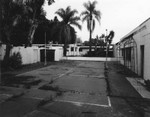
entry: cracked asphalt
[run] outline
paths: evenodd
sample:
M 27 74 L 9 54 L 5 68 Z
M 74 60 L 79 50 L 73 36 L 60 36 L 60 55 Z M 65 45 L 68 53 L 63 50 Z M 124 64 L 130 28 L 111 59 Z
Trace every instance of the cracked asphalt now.
M 24 73 L 17 75 L 17 77 L 22 78 L 30 78 L 35 81 L 41 81 L 27 88 L 22 85 L 24 84 L 14 84 L 10 86 L 3 86 L 3 89 L 0 89 L 0 93 L 3 101 L 0 102 L 0 116 L 3 117 L 149 117 L 150 109 L 150 101 L 147 99 L 143 99 L 130 84 L 125 78 L 127 76 L 118 73 L 118 68 L 115 63 L 111 62 L 107 63 L 109 68 L 106 75 L 104 68 L 104 62 L 80 61 L 62 61 L 52 65 L 42 68 Z M 18 93 L 17 96 L 10 96 L 14 94 L 13 92 Z M 6 101 L 5 98 L 4 93 L 7 96 Z

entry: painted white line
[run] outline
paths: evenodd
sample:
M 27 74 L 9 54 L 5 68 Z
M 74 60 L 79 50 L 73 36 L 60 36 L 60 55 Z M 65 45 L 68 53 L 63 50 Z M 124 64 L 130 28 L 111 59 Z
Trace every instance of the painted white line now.
M 23 98 L 33 99 L 40 100 L 44 100 L 44 98 L 34 97 L 28 97 L 24 96 Z
M 22 117 L 27 117 L 32 116 L 37 113 L 39 112 L 36 110 L 33 111 Z
M 86 75 L 77 75 L 72 74 L 68 75 L 71 76 L 84 77 L 88 77 L 86 76 L 93 78 L 105 79 L 105 77 L 103 76 L 98 76 Z
M 108 100 L 108 104 L 110 108 L 111 107 L 111 103 L 110 98 L 111 97 L 107 96 Z
M 9 99 L 14 95 L 10 94 L 0 94 L 0 96 L 8 96 L 4 99 L 1 99 L 0 102 L 0 104 L 4 102 L 8 99 Z
M 10 97 L 14 95 L 10 94 L 0 94 L 1 95 L 7 96 Z
M 106 108 L 111 106 L 107 105 L 104 105 L 91 103 L 79 102 L 74 101 L 60 100 L 56 100 L 54 101 L 61 102 L 66 102 L 74 104 L 78 106 L 86 105 L 95 106 L 101 107 L 105 107 Z
M 35 71 L 42 70 L 53 67 L 53 64 L 52 66 L 48 66 L 40 68 L 33 70 L 29 71 L 16 75 L 17 76 L 21 76 Z
M 71 69 L 69 70 L 63 74 L 61 74 L 57 77 L 59 78 L 62 77 L 72 71 L 74 69 Z
M 58 76 L 59 78 L 65 75 L 66 74 L 62 74 Z

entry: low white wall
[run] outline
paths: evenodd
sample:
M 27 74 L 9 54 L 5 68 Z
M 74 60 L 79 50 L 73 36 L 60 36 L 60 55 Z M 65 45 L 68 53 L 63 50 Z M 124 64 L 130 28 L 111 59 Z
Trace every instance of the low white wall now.
M 81 60 L 94 61 L 106 61 L 106 58 L 104 57 L 64 57 L 61 59 L 66 60 Z M 107 58 L 107 61 L 117 61 L 117 58 L 109 58 L 111 57 Z
M 55 50 L 55 54 L 54 57 L 55 55 L 54 61 L 58 61 L 62 59 L 63 55 L 63 48 L 61 47 L 54 47 L 50 48 Z
M 11 51 L 11 55 L 16 52 L 20 52 L 22 59 L 22 64 L 30 64 L 38 62 L 40 62 L 40 52 L 38 47 L 29 47 L 25 48 L 20 46 L 21 47 L 13 47 L 13 49 Z
M 42 49 L 46 49 L 43 47 L 44 48 L 40 48 L 37 46 L 28 47 L 26 48 L 22 46 L 17 46 L 19 47 L 13 47 L 11 50 L 10 55 L 13 55 L 13 53 L 20 52 L 22 59 L 22 64 L 30 64 L 40 62 L 40 50 Z M 54 61 L 58 61 L 62 59 L 63 55 L 63 48 L 61 47 L 51 47 L 48 49 L 53 49 L 55 50 Z M 0 60 L 3 60 L 5 54 L 6 46 L 7 45 L 1 45 L 0 48 Z
M 25 48 L 22 46 L 18 46 L 20 47 L 13 47 L 10 52 L 10 56 L 14 54 L 12 53 L 15 53 L 20 52 L 22 59 L 22 64 L 30 64 L 35 63 L 40 61 L 40 52 L 38 47 L 29 47 Z M 6 47 L 6 45 L 2 45 L 1 47 L 0 45 L 0 60 L 3 60 L 5 55 Z
M 0 60 L 3 60 L 5 53 L 6 45 L 2 44 L 1 46 L 0 44 Z

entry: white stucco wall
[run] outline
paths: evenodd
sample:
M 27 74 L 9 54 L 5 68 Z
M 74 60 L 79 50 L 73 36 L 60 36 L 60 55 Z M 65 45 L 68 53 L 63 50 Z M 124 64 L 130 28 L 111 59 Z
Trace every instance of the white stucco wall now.
M 144 45 L 144 79 L 150 79 L 150 20 L 148 20 L 148 21 L 144 23 L 140 26 L 138 30 L 140 31 L 138 33 L 134 35 L 134 38 L 137 44 L 138 58 L 137 57 L 138 61 L 138 75 L 141 75 L 141 67 L 142 69 L 141 64 L 141 45 Z
M 20 52 L 22 59 L 22 64 L 30 64 L 35 63 L 40 61 L 40 52 L 38 47 L 34 47 L 33 45 L 33 47 L 29 47 L 25 48 L 21 46 L 17 47 L 13 47 L 10 52 L 10 56 L 14 54 L 12 53 Z M 3 60 L 5 54 L 6 46 L 7 45 L 2 45 L 0 48 L 0 60 Z
M 63 55 L 63 48 L 61 47 L 52 47 L 50 48 L 55 50 L 55 54 L 54 57 L 55 55 L 54 61 L 60 61 L 62 59 Z
M 78 44 L 69 44 L 69 47 L 67 52 L 67 56 L 79 56 L 80 55 L 79 48 L 77 45 Z M 73 50 L 72 51 L 72 49 L 73 49 Z
M 0 60 L 3 60 L 5 53 L 6 45 L 2 44 L 1 46 L 0 44 Z
M 133 34 L 133 37 L 137 45 L 137 52 L 135 48 L 134 56 L 135 62 L 132 61 L 132 57 L 131 60 L 131 64 L 134 65 L 135 65 L 135 69 L 131 69 L 140 76 L 141 76 L 141 68 L 142 70 L 141 63 L 141 47 L 143 44 L 144 48 L 144 74 L 143 78 L 146 80 L 149 79 L 150 81 L 150 18 L 144 22 L 132 31 L 127 35 L 124 38 L 128 37 L 130 34 Z M 121 59 L 120 60 L 123 65 L 124 63 L 125 62 Z M 124 42 L 125 41 L 121 41 L 122 46 Z M 121 45 L 120 48 L 123 48 Z M 133 53 L 132 51 L 132 55 L 133 57 Z M 119 52 L 121 53 L 121 51 Z M 120 55 L 121 58 L 121 54 Z
M 33 45 L 33 47 L 29 47 L 25 48 L 20 46 L 21 47 L 13 47 L 13 49 L 11 51 L 11 55 L 16 52 L 20 52 L 20 53 L 22 57 L 22 64 L 30 64 L 38 62 L 40 62 L 40 52 L 38 47 L 34 47 Z

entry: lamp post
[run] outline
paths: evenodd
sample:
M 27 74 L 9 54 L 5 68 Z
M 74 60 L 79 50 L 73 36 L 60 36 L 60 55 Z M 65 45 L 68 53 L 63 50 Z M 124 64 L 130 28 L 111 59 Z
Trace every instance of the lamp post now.
M 106 71 L 108 69 L 107 62 L 108 50 L 108 46 L 107 33 L 107 28 L 106 30 L 106 34 L 105 38 L 106 42 L 106 56 L 105 67 Z
M 47 65 L 47 61 L 46 50 L 46 31 L 45 34 L 45 60 L 44 65 Z

